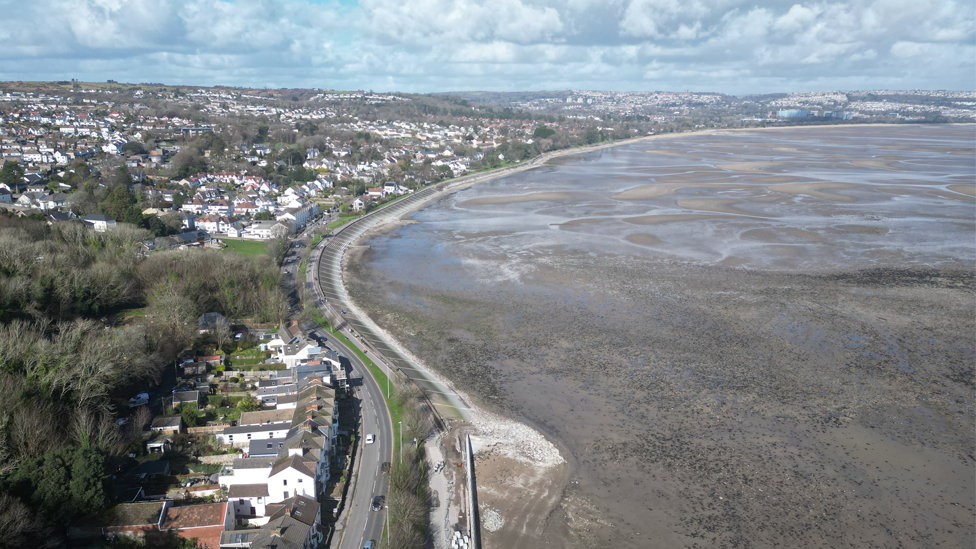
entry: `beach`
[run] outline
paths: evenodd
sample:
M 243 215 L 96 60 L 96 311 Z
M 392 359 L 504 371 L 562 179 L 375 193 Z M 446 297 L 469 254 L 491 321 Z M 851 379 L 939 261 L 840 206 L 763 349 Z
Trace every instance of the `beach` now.
M 703 547 L 972 546 L 974 539 L 974 317 L 974 160 L 973 126 L 800 128 L 681 136 L 562 157 L 545 166 L 461 189 L 368 235 L 348 258 L 344 278 L 354 300 L 381 327 L 485 410 L 524 422 L 546 435 L 567 461 L 536 468 L 487 448 L 479 458 L 487 472 L 479 477 L 479 496 L 496 530 L 485 533 L 485 547 Z

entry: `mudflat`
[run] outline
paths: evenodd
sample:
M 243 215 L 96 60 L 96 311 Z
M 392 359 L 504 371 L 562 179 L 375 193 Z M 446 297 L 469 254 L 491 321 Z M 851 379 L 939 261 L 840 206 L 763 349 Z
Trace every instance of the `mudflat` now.
M 976 443 L 974 435 L 976 261 L 975 216 L 967 182 L 976 179 L 975 155 L 976 137 L 973 126 L 895 126 L 883 128 L 811 128 L 686 136 L 649 143 L 609 148 L 460 191 L 410 215 L 409 223 L 388 226 L 350 256 L 345 279 L 355 301 L 400 342 L 484 407 L 527 422 L 551 438 L 563 452 L 570 470 L 547 472 L 487 454 L 482 479 L 494 531 L 485 533 L 485 547 L 971 547 L 976 541 Z M 514 202 L 507 197 L 540 194 L 546 199 Z M 559 487 L 535 479 L 565 479 Z M 665 192 L 649 190 L 660 178 Z

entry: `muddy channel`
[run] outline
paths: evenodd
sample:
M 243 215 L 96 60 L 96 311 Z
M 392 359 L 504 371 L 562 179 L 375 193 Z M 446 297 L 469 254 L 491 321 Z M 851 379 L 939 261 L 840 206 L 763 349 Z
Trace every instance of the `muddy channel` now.
M 976 198 L 976 133 L 973 126 L 893 126 L 796 129 L 690 135 L 561 158 L 547 166 L 458 191 L 368 236 L 348 259 L 345 278 L 352 297 L 379 325 L 483 407 L 532 424 L 559 446 L 568 462 L 552 505 L 537 509 L 529 527 L 517 501 L 519 484 L 484 487 L 496 523 L 521 526 L 486 533 L 485 547 L 972 547 L 976 541 L 976 444 L 974 440 L 974 381 L 976 358 Z M 514 470 L 498 476 L 497 484 L 527 476 Z

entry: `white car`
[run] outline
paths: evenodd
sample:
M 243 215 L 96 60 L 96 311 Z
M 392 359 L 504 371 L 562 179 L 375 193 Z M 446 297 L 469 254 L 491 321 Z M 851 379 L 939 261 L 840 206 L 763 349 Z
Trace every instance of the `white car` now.
M 370 444 L 374 443 L 376 437 L 372 434 L 367 434 L 365 440 L 365 444 Z

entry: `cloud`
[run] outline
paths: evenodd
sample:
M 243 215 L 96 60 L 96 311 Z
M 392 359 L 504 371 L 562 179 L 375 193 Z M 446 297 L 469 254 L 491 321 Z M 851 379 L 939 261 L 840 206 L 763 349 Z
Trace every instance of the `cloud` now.
M 792 0 L 601 0 L 362 0 L 356 5 L 307 0 L 0 0 L 5 23 L 0 29 L 0 77 L 7 79 L 48 79 L 117 80 L 288 87 L 322 87 L 408 91 L 554 89 L 577 88 L 633 90 L 693 89 L 739 93 L 786 91 L 793 89 L 840 89 L 853 84 L 882 87 L 973 89 L 975 22 L 971 5 L 951 0 L 859 0 L 799 2 Z

